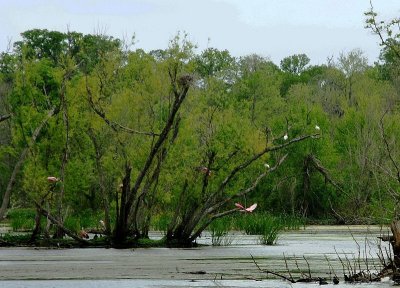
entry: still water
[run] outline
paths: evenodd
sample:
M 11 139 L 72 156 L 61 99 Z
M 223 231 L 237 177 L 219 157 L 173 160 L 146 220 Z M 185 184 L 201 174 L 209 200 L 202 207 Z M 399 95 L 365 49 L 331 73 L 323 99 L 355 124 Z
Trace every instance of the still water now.
M 378 256 L 379 251 L 389 251 L 388 243 L 381 243 L 377 237 L 388 233 L 388 228 L 360 226 L 309 226 L 304 229 L 283 233 L 278 240 L 277 245 L 271 246 L 260 245 L 257 236 L 249 236 L 238 233 L 231 233 L 222 241 L 229 246 L 203 246 L 198 248 L 186 249 L 153 248 L 145 249 L 45 249 L 23 248 L 0 248 L 0 287 L 116 287 L 121 288 L 130 287 L 316 287 L 320 284 L 306 284 L 300 283 L 292 284 L 260 271 L 251 258 L 252 255 L 261 269 L 288 275 L 288 269 L 296 279 L 300 274 L 300 270 L 307 275 L 310 271 L 313 277 L 323 277 L 329 279 L 335 274 L 342 278 L 348 267 L 343 271 L 343 264 L 357 270 L 361 269 L 378 270 L 380 263 Z M 394 284 L 389 281 L 377 283 L 357 285 L 365 287 L 388 287 Z M 211 237 L 206 233 L 198 240 L 198 244 L 211 244 Z M 344 284 L 342 280 L 339 285 L 328 284 L 323 287 L 354 287 L 350 284 Z M 151 238 L 159 238 L 163 234 L 154 232 Z

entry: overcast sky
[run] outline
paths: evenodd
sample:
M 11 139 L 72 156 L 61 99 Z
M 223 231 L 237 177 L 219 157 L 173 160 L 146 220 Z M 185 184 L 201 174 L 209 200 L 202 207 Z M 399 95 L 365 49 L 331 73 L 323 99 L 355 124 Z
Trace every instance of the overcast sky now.
M 255 53 L 269 57 L 277 64 L 284 57 L 303 52 L 310 57 L 313 64 L 324 64 L 329 56 L 337 57 L 340 52 L 347 52 L 355 48 L 363 50 L 371 63 L 375 61 L 379 53 L 378 38 L 369 31 L 364 28 L 365 17 L 363 13 L 370 8 L 369 0 L 187 0 L 110 0 L 0 0 L 0 51 L 6 51 L 9 40 L 13 42 L 20 39 L 19 34 L 24 31 L 35 28 L 54 30 L 65 32 L 69 30 L 87 33 L 104 32 L 117 38 L 130 38 L 134 33 L 136 37 L 136 47 L 148 50 L 166 48 L 169 40 L 179 31 L 186 31 L 193 42 L 197 44 L 200 50 L 210 47 L 229 50 L 235 57 Z M 400 15 L 400 0 L 374 0 L 373 4 L 376 11 L 385 19 L 392 18 Z

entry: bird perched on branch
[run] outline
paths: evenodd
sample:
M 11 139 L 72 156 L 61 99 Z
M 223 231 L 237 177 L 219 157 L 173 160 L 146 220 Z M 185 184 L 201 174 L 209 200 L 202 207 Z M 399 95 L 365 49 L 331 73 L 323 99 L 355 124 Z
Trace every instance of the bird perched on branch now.
M 211 176 L 212 172 L 210 169 L 204 166 L 199 166 L 201 167 L 197 167 L 197 170 L 204 174 L 208 175 L 206 176 Z
M 235 203 L 235 205 L 238 209 L 239 207 L 239 211 L 247 213 L 251 213 L 256 209 L 257 205 L 257 203 L 255 203 L 249 207 L 247 208 L 246 208 L 240 203 Z

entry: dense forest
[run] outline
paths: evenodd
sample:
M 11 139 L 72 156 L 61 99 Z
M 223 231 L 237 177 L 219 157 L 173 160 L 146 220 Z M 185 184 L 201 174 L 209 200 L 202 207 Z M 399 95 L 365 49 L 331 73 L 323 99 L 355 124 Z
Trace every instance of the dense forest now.
M 257 55 L 233 57 L 229 51 L 210 48 L 199 52 L 184 33 L 178 33 L 170 42 L 167 48 L 148 52 L 110 36 L 33 29 L 21 33 L 22 40 L 14 43 L 9 51 L 0 53 L 0 218 L 4 218 L 12 208 L 34 208 L 58 226 L 57 236 L 70 232 L 62 226 L 70 216 L 93 214 L 104 220 L 104 230 L 120 243 L 131 237 L 147 237 L 151 224 L 160 219 L 166 221 L 166 238 L 170 241 L 193 242 L 213 220 L 239 211 L 233 203 L 258 203 L 257 211 L 265 211 L 277 215 L 287 215 L 342 224 L 387 222 L 396 217 L 400 189 L 400 108 L 400 54 L 398 20 L 379 22 L 374 11 L 366 13 L 366 26 L 382 44 L 380 60 L 371 66 L 359 48 L 328 59 L 326 64 L 313 66 L 306 54 L 298 54 L 286 57 L 278 65 L 267 58 Z

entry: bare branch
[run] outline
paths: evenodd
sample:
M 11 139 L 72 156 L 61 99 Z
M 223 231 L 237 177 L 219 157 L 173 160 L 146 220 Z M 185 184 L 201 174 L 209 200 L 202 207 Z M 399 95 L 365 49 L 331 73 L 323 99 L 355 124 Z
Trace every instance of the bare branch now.
M 103 119 L 104 122 L 109 126 L 116 132 L 121 131 L 133 134 L 145 135 L 150 136 L 157 136 L 161 135 L 153 132 L 138 131 L 122 125 L 114 121 L 110 120 L 102 109 L 95 105 L 91 91 L 88 85 L 87 80 L 86 82 L 86 88 L 88 96 L 88 101 L 90 105 L 93 110 L 99 117 Z
M 283 163 L 287 156 L 287 154 L 280 159 L 276 165 L 268 170 L 259 175 L 253 182 L 251 186 L 245 189 L 238 191 L 237 193 L 230 196 L 221 201 L 218 202 L 212 206 L 207 209 L 206 205 L 206 211 L 201 215 L 204 216 L 209 215 L 221 207 L 229 202 L 234 198 L 243 196 L 249 193 L 255 189 L 260 181 L 268 174 L 276 169 Z M 193 241 L 200 235 L 203 230 L 207 228 L 207 226 L 211 224 L 214 220 L 222 217 L 240 211 L 236 208 L 222 212 L 212 215 L 194 232 L 190 238 Z
M 282 144 L 270 147 L 267 147 L 259 153 L 255 155 L 251 158 L 239 165 L 234 168 L 227 177 L 223 181 L 218 189 L 217 193 L 221 192 L 226 186 L 233 177 L 240 171 L 244 169 L 254 162 L 255 161 L 267 153 L 279 150 L 289 146 L 293 144 L 304 140 L 308 138 L 315 138 L 319 137 L 319 134 L 312 134 L 314 135 L 310 135 L 300 136 Z

